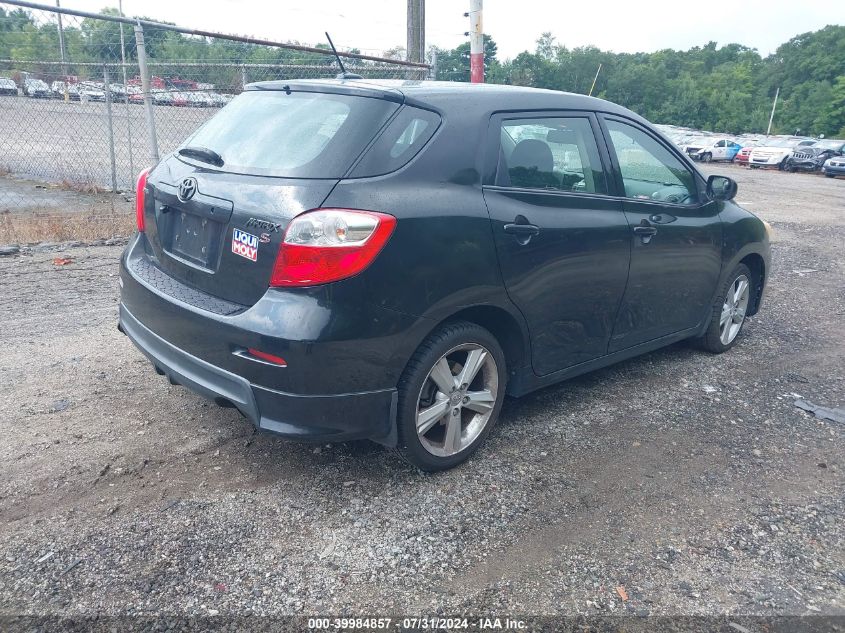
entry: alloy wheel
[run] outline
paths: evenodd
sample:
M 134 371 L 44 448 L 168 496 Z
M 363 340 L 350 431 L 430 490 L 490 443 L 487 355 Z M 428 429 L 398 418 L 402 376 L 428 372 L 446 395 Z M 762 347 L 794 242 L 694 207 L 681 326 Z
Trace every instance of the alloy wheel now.
M 737 336 L 742 326 L 748 307 L 750 292 L 750 284 L 747 275 L 739 275 L 729 287 L 726 294 L 720 317 L 720 340 L 723 345 L 729 345 Z
M 484 346 L 474 343 L 457 346 L 450 350 L 435 363 L 424 382 L 417 400 L 416 429 L 421 444 L 429 453 L 441 457 L 449 457 L 466 449 L 477 439 L 487 425 L 497 401 L 499 385 L 498 370 L 494 357 Z

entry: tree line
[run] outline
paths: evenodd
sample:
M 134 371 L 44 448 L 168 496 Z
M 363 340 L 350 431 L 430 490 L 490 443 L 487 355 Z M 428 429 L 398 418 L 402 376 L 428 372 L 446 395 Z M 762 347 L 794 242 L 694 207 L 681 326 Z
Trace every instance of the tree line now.
M 781 90 L 772 132 L 845 138 L 845 26 L 831 26 L 792 38 L 765 58 L 754 49 L 734 43 L 718 47 L 715 42 L 681 51 L 669 49 L 648 53 L 615 53 L 590 46 L 571 48 L 559 44 L 549 32 L 541 35 L 533 52 L 524 51 L 512 59 L 499 60 L 495 40 L 485 35 L 485 65 L 487 82 L 555 89 L 593 95 L 624 105 L 653 121 L 735 134 L 765 132 L 775 93 Z M 190 70 L 192 80 L 235 87 L 241 82 L 240 74 L 214 63 L 335 65 L 331 57 L 289 50 L 186 35 L 168 30 L 145 28 L 145 45 L 151 61 L 206 62 Z M 36 21 L 27 10 L 0 10 L 0 59 L 57 61 L 59 42 L 55 19 Z M 72 73 L 87 77 L 91 71 L 83 67 L 73 67 L 73 62 L 120 62 L 120 23 L 101 20 L 66 18 L 64 32 L 66 58 Z M 428 59 L 436 62 L 437 79 L 469 82 L 469 43 L 450 49 L 429 48 Z M 136 59 L 134 34 L 128 25 L 123 25 L 126 58 L 131 62 Z M 386 52 L 387 57 L 402 58 L 404 51 L 399 47 Z M 273 78 L 255 72 L 249 79 Z M 101 13 L 117 15 L 117 9 L 109 8 Z M 593 87 L 598 66 L 602 68 Z
M 552 89 L 588 94 L 600 64 L 601 71 L 593 89 L 593 95 L 621 104 L 656 122 L 736 134 L 765 132 L 776 91 L 780 91 L 772 132 L 845 138 L 845 26 L 831 25 L 817 31 L 799 35 L 778 47 L 775 53 L 764 58 L 754 49 L 736 43 L 718 47 L 714 41 L 685 51 L 667 49 L 650 53 L 615 53 L 588 46 L 571 49 L 559 44 L 550 33 L 545 33 L 537 40 L 534 52 L 524 51 L 512 59 L 499 61 L 495 41 L 485 36 L 485 58 L 486 80 L 490 82 Z M 450 50 L 433 49 L 438 79 L 469 82 L 469 43 Z

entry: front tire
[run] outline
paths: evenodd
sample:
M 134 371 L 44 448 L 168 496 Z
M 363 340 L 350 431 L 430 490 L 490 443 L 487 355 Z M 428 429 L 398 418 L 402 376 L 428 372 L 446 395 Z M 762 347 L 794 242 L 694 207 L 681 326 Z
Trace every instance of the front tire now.
M 405 460 L 426 472 L 446 470 L 460 464 L 475 452 L 490 432 L 498 417 L 504 397 L 507 378 L 505 359 L 499 344 L 490 332 L 472 323 L 459 321 L 445 325 L 430 335 L 420 346 L 410 360 L 398 385 L 398 451 Z
M 699 346 L 712 353 L 723 353 L 735 345 L 744 324 L 750 303 L 753 280 L 753 276 L 749 268 L 743 264 L 739 264 L 728 277 L 714 303 L 710 322 L 704 335 L 698 339 Z
M 708 152 L 708 153 L 703 154 L 702 159 L 703 162 L 708 163 L 712 162 L 712 154 Z

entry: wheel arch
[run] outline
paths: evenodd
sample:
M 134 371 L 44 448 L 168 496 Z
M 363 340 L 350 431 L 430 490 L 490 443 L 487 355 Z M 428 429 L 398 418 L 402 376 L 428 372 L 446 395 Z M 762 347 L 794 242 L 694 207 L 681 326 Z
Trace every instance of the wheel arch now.
M 440 319 L 426 334 L 423 340 L 447 323 L 457 321 L 465 321 L 473 323 L 489 331 L 499 343 L 505 356 L 506 368 L 509 376 L 513 376 L 521 368 L 530 364 L 530 342 L 527 329 L 519 318 L 506 309 L 499 306 L 487 304 L 461 308 L 448 316 Z
M 753 292 L 751 295 L 752 302 L 747 312 L 748 316 L 756 314 L 759 308 L 766 279 L 766 264 L 764 259 L 759 253 L 753 252 L 744 256 L 738 263 L 746 265 L 750 270 L 754 276 L 753 283 Z

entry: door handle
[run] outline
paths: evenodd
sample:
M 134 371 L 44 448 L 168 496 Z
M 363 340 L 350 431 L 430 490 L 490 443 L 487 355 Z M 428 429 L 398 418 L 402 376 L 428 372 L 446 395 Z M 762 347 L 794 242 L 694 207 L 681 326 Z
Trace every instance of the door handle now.
M 524 224 L 510 223 L 504 225 L 504 232 L 512 234 L 522 237 L 530 237 L 539 234 L 540 230 L 538 226 L 531 224 Z
M 657 228 L 652 226 L 642 225 L 637 226 L 633 227 L 633 232 L 637 235 L 643 237 L 650 237 L 654 236 L 657 232 Z

